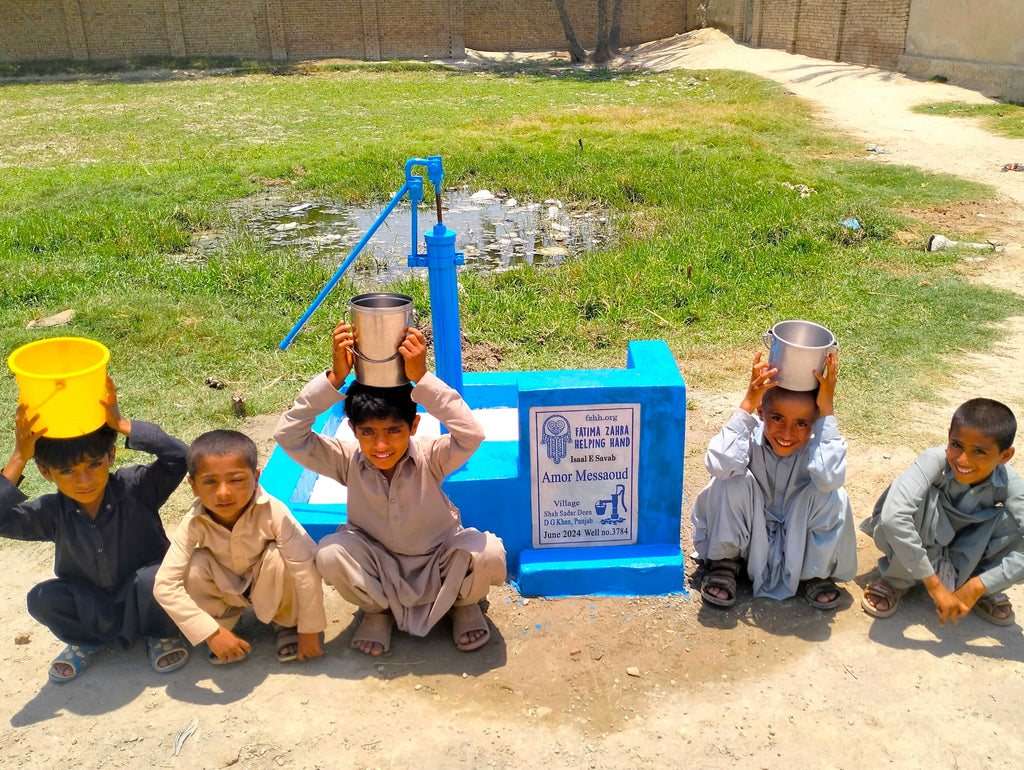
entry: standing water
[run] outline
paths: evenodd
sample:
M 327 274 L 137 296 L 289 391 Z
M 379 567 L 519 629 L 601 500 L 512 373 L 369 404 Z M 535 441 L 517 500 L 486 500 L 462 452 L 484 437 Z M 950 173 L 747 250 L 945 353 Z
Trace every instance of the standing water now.
M 456 250 L 464 253 L 466 269 L 484 273 L 501 272 L 523 264 L 558 265 L 564 258 L 607 245 L 611 237 L 611 227 L 605 210 L 568 208 L 559 200 L 522 204 L 512 198 L 500 198 L 483 189 L 471 195 L 466 190 L 453 190 L 443 196 L 443 217 L 446 226 L 457 233 Z M 383 210 L 383 205 L 344 206 L 325 201 L 312 201 L 295 204 L 284 203 L 264 209 L 244 223 L 247 230 L 265 239 L 269 249 L 294 248 L 308 255 L 341 263 Z M 353 264 L 353 270 L 385 281 L 409 273 L 406 260 L 410 251 L 409 202 L 403 201 L 381 226 Z M 424 250 L 422 235 L 436 223 L 436 210 L 425 201 L 419 208 L 420 251 Z M 219 238 L 200 240 L 199 249 L 218 247 Z

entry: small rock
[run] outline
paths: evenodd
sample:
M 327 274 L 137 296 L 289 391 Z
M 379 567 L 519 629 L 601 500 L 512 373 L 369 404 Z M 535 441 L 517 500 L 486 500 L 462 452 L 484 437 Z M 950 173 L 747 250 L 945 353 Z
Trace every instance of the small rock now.
M 69 323 L 75 316 L 75 312 L 72 308 L 66 310 L 51 316 L 35 319 L 29 322 L 26 326 L 27 329 L 48 328 L 65 325 Z
M 470 196 L 470 200 L 476 201 L 480 201 L 493 200 L 496 196 L 490 191 L 485 189 L 481 189 Z
M 308 705 L 309 701 L 308 698 L 302 698 L 300 702 L 301 705 Z
M 510 208 L 517 207 L 518 203 L 517 199 L 513 198 L 509 198 L 504 202 L 504 206 Z
M 415 689 L 417 691 L 422 690 L 423 686 L 420 684 L 418 684 L 414 686 L 414 691 Z
M 14 643 L 17 645 L 23 645 L 27 644 L 31 642 L 31 633 L 20 633 L 15 636 Z
M 272 229 L 277 232 L 285 232 L 297 229 L 299 227 L 299 223 L 295 222 L 290 222 L 286 223 L 282 223 L 274 226 Z
M 572 656 L 576 656 L 581 654 L 581 649 L 579 648 L 575 648 L 571 650 L 569 654 Z
M 639 668 L 635 666 L 631 666 L 626 668 L 626 672 L 628 676 L 635 677 L 640 677 L 641 675 Z
M 467 679 L 469 675 L 465 672 L 462 673 L 462 678 L 465 679 Z
M 529 598 L 525 598 L 522 603 L 524 607 L 530 603 L 530 599 Z
M 213 377 L 207 377 L 204 381 L 205 385 L 212 389 L 221 390 L 225 388 L 226 386 L 224 382 L 220 380 Z
M 293 214 L 303 213 L 313 208 L 316 204 L 312 202 L 308 202 L 293 206 L 288 209 L 288 213 Z

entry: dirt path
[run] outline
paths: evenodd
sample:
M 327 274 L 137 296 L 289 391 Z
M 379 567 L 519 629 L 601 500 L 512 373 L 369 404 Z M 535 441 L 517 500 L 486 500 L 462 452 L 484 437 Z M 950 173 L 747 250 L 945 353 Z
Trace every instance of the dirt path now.
M 0 692 L 0 737 L 3 767 L 527 767 L 573 768 L 736 767 L 1008 767 L 1024 754 L 1024 736 L 1010 726 L 1024 717 L 1023 646 L 1020 627 L 996 628 L 971 615 L 955 627 L 939 628 L 926 596 L 916 591 L 893 619 L 873 623 L 859 609 L 860 587 L 854 584 L 838 613 L 818 613 L 796 599 L 781 603 L 744 597 L 731 611 L 708 611 L 693 595 L 634 599 L 592 598 L 524 602 L 509 586 L 492 593 L 490 615 L 497 630 L 490 646 L 470 656 L 454 652 L 445 626 L 421 642 L 397 635 L 391 653 L 376 661 L 349 650 L 351 608 L 329 593 L 328 658 L 282 668 L 273 658 L 269 633 L 248 623 L 239 630 L 254 642 L 255 656 L 237 668 L 212 668 L 198 655 L 180 672 L 164 679 L 150 672 L 141 650 L 103 654 L 83 681 L 62 687 L 45 684 L 44 669 L 59 645 L 24 613 L 24 593 L 50 573 L 51 550 L 6 542 L 0 546 Z M 1009 248 L 970 268 L 974 277 L 1020 290 L 1024 281 L 1018 233 L 1024 225 L 1024 174 L 999 174 L 999 164 L 1024 158 L 1022 142 L 989 136 L 966 121 L 909 114 L 907 105 L 934 99 L 984 100 L 970 91 L 909 81 L 891 73 L 737 46 L 719 33 L 707 30 L 639 48 L 624 62 L 631 66 L 747 69 L 776 79 L 819 106 L 823 120 L 892 151 L 876 160 L 946 171 L 997 186 L 999 201 L 923 214 L 939 225 L 997 235 Z M 974 357 L 972 376 L 952 385 L 940 404 L 910 406 L 913 427 L 898 430 L 882 445 L 851 441 L 849 490 L 858 519 L 865 515 L 877 494 L 925 446 L 941 441 L 949 409 L 981 383 L 1024 406 L 1018 371 L 1024 324 L 1013 318 L 1000 353 Z M 739 399 L 739 393 L 695 394 L 688 425 L 687 500 L 707 481 L 701 460 L 704 447 Z M 875 549 L 861 537 L 859 585 L 874 566 Z M 195 717 L 199 727 L 173 758 L 175 732 Z M 267 446 L 271 419 L 256 418 L 246 427 Z M 1015 587 L 1009 594 L 1024 609 L 1024 592 Z M 14 645 L 15 635 L 30 632 L 30 644 Z

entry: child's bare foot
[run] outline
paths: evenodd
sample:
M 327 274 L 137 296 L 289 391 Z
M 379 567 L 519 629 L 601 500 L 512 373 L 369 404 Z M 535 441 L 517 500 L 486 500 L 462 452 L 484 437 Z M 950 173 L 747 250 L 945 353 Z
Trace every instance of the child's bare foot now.
M 394 623 L 394 619 L 390 612 L 372 613 L 367 612 L 354 635 L 351 646 L 366 654 L 376 657 L 389 650 L 391 635 Z
M 453 640 L 457 648 L 461 651 L 470 651 L 483 646 L 490 639 L 490 631 L 485 617 L 478 602 L 473 604 L 454 606 L 450 613 L 453 625 Z

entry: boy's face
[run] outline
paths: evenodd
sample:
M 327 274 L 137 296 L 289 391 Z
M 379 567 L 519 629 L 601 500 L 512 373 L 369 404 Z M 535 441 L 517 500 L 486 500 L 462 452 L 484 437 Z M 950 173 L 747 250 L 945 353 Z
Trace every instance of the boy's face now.
M 80 462 L 69 467 L 59 468 L 37 465 L 42 476 L 48 480 L 54 482 L 60 492 L 77 503 L 90 515 L 95 516 L 99 509 L 110 474 L 110 469 L 114 460 L 116 451 L 112 450 L 105 455 L 84 459 Z
M 956 481 L 969 485 L 976 484 L 987 479 L 998 465 L 1009 461 L 1014 456 L 1014 448 L 1010 447 L 1001 451 L 995 441 L 989 436 L 976 429 L 964 426 L 950 429 L 946 451 L 946 457 Z
M 416 415 L 411 426 L 399 418 L 371 419 L 352 427 L 361 449 L 374 466 L 381 470 L 389 479 L 394 468 L 407 451 L 411 437 L 415 434 L 421 416 Z
M 188 476 L 190 486 L 208 512 L 217 520 L 227 525 L 233 524 L 245 510 L 255 494 L 259 473 L 250 467 L 243 456 L 235 454 L 205 456 L 198 461 L 195 476 Z
M 808 441 L 817 413 L 817 408 L 813 397 L 805 398 L 799 397 L 777 396 L 764 402 L 758 412 L 764 424 L 763 435 L 775 453 L 780 456 L 785 457 L 799 450 Z

